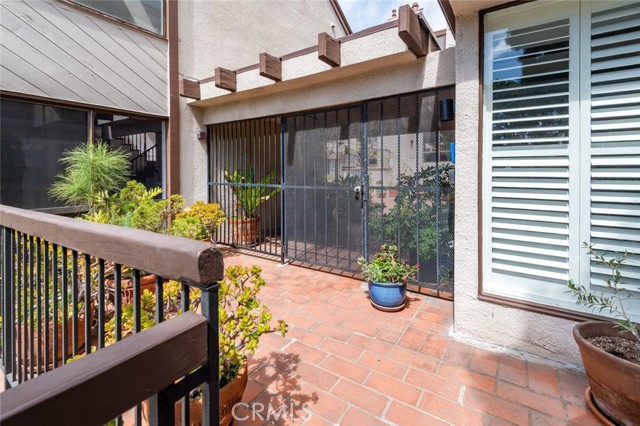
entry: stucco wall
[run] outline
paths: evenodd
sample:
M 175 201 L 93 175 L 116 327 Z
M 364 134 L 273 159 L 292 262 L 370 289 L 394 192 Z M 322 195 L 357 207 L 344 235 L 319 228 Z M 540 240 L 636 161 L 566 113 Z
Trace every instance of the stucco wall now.
M 383 59 L 367 66 L 363 72 L 354 72 L 338 78 L 326 80 L 317 74 L 306 78 L 303 85 L 294 89 L 276 93 L 267 93 L 237 102 L 230 102 L 204 109 L 203 119 L 205 124 L 221 123 L 234 120 L 320 108 L 398 94 L 412 92 L 427 88 L 440 87 L 454 84 L 453 70 L 455 55 L 454 49 L 432 53 L 425 58 L 417 59 L 411 53 L 405 52 L 402 56 Z M 338 69 L 328 72 L 332 73 Z
M 216 67 L 235 69 L 257 63 L 261 52 L 265 51 L 277 57 L 316 44 L 318 32 L 326 32 L 340 38 L 345 34 L 328 0 L 269 1 L 215 1 L 193 0 L 179 2 L 179 32 L 180 78 L 202 79 L 213 75 Z M 207 172 L 206 143 L 195 138 L 195 131 L 205 128 L 200 111 L 186 106 L 191 100 L 181 98 L 180 103 L 180 136 L 181 192 L 188 203 L 207 199 Z
M 479 114 L 479 20 L 477 11 L 465 15 L 457 16 L 456 24 L 456 189 L 455 258 L 455 280 L 454 323 L 456 336 L 461 339 L 471 339 L 552 360 L 576 365 L 580 364 L 579 353 L 572 336 L 574 322 L 544 315 L 484 302 L 478 300 L 479 268 L 478 214 L 482 201 L 478 198 Z

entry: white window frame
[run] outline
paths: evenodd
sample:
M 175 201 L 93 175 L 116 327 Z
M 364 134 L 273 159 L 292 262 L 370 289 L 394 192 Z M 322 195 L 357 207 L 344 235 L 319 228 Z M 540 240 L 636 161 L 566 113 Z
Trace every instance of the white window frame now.
M 590 242 L 591 234 L 591 151 L 591 79 L 591 13 L 613 7 L 608 1 L 590 2 L 570 2 L 557 0 L 532 2 L 487 13 L 484 17 L 484 41 L 483 64 L 484 80 L 482 138 L 482 239 L 482 295 L 512 299 L 572 311 L 587 313 L 592 312 L 588 307 L 576 304 L 573 295 L 567 292 L 567 286 L 551 285 L 543 279 L 514 278 L 511 282 L 496 277 L 492 270 L 492 126 L 493 121 L 492 106 L 492 46 L 491 33 L 498 30 L 522 28 L 568 18 L 570 22 L 569 51 L 569 80 L 570 84 L 569 105 L 569 245 L 568 265 L 569 277 L 576 282 L 590 287 L 590 259 L 586 248 L 582 247 L 582 242 Z M 640 320 L 640 302 L 633 308 L 635 320 Z M 598 292 L 605 289 L 595 288 Z

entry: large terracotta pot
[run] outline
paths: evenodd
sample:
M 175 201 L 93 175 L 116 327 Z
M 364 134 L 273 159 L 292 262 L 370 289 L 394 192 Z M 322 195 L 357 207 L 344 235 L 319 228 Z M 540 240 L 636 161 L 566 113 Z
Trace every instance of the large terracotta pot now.
M 619 358 L 604 351 L 587 341 L 589 337 L 610 336 L 618 336 L 628 339 L 633 339 L 630 333 L 619 335 L 619 329 L 614 328 L 611 323 L 599 321 L 590 321 L 575 325 L 573 334 L 579 348 L 581 356 L 589 381 L 593 400 L 598 409 L 617 424 L 621 426 L 637 426 L 640 418 L 640 365 Z
M 232 229 L 232 234 L 233 244 L 241 246 L 253 245 L 259 238 L 259 217 L 254 217 L 256 218 L 242 219 L 233 218 L 229 219 Z
M 235 424 L 235 420 L 233 417 L 233 407 L 241 401 L 247 385 L 248 375 L 246 362 L 241 368 L 237 376 L 229 383 L 220 389 L 219 402 L 220 421 L 219 426 L 230 426 Z M 190 426 L 202 426 L 202 399 L 190 400 Z M 175 403 L 175 426 L 182 426 L 182 401 L 181 399 Z M 148 411 L 149 409 L 148 402 L 144 401 L 142 405 L 143 416 L 145 420 L 149 419 Z
M 80 354 L 84 353 L 85 333 L 85 320 L 84 316 L 80 316 L 77 321 L 78 323 L 78 345 L 75 353 Z M 62 361 L 63 345 L 63 334 L 62 325 L 59 318 L 57 326 L 57 356 L 55 361 L 61 365 Z M 67 334 L 67 351 L 69 358 L 73 352 L 73 339 L 72 332 L 73 322 L 72 318 L 68 318 L 66 326 Z M 54 336 L 53 323 L 48 323 L 49 332 L 48 357 L 50 367 L 53 367 L 53 342 Z M 37 325 L 34 325 L 32 345 L 34 349 L 34 366 L 37 362 L 38 350 Z M 20 338 L 22 348 L 29 339 L 30 333 L 28 328 L 20 325 Z M 45 350 L 44 331 L 43 329 L 40 341 L 40 364 L 44 363 L 45 357 Z M 28 348 L 27 353 L 22 353 L 22 358 L 27 364 L 30 354 L 30 348 L 27 343 Z M 14 338 L 16 347 L 18 341 L 17 336 Z
M 121 287 L 122 301 L 123 305 L 129 304 L 133 303 L 133 279 L 126 278 L 128 279 L 121 279 Z M 153 294 L 155 294 L 155 285 L 156 275 L 150 274 L 141 277 L 140 282 L 140 294 L 147 290 Z M 108 287 L 113 290 L 115 287 L 115 280 L 108 279 L 104 281 Z

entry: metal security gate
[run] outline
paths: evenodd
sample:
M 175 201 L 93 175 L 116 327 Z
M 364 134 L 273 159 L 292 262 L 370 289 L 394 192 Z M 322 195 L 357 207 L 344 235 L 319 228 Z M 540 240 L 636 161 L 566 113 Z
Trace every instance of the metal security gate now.
M 454 143 L 454 126 L 451 111 L 443 115 L 440 108 L 451 104 L 454 94 L 453 87 L 369 101 L 343 107 L 291 114 L 284 116 L 210 126 L 210 201 L 221 203 L 230 217 L 238 214 L 238 188 L 259 190 L 266 197 L 257 210 L 260 220 L 259 236 L 251 241 L 242 241 L 234 235 L 234 225 L 228 220 L 217 235 L 220 242 L 281 256 L 282 260 L 289 259 L 346 271 L 359 272 L 357 261 L 360 256 L 370 257 L 385 243 L 398 245 L 402 257 L 409 262 L 421 264 L 415 284 L 453 293 Z M 236 170 L 246 171 L 248 166 L 256 172 L 253 181 L 230 181 L 228 174 Z

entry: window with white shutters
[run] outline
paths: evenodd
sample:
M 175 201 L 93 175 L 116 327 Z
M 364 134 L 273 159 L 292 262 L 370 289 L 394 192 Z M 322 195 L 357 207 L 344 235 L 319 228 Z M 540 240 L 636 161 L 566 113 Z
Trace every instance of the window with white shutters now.
M 590 46 L 590 96 L 590 113 L 591 117 L 590 134 L 590 210 L 591 214 L 590 241 L 598 247 L 613 252 L 609 255 L 618 257 L 628 250 L 627 266 L 622 268 L 623 284 L 640 289 L 640 3 L 597 11 L 591 11 Z M 609 272 L 600 266 L 593 264 L 590 269 L 592 285 L 603 285 L 603 277 Z
M 575 303 L 566 286 L 569 279 L 606 291 L 601 285 L 607 271 L 592 263 L 581 242 L 589 242 L 615 257 L 628 250 L 629 259 L 623 273 L 628 288 L 640 290 L 640 2 L 622 4 L 559 1 L 530 3 L 485 14 L 484 55 L 483 191 L 483 289 L 485 293 L 575 310 L 585 310 Z

